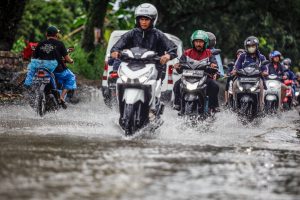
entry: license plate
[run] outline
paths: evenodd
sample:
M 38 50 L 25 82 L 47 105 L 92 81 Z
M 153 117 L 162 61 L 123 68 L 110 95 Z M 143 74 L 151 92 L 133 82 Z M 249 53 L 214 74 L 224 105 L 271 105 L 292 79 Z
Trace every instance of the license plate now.
M 250 83 L 258 82 L 258 78 L 246 77 L 241 77 L 240 80 L 242 82 L 252 82 Z
M 37 77 L 33 80 L 36 81 L 41 82 L 39 81 L 43 82 L 48 83 L 50 82 L 50 77 Z
M 204 75 L 204 70 L 184 70 L 182 75 L 184 76 L 199 77 L 203 77 Z

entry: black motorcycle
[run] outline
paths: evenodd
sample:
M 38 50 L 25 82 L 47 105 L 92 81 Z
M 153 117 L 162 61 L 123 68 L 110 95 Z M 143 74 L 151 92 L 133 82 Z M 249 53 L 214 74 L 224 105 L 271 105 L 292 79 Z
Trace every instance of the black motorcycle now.
M 256 63 L 252 63 L 245 67 L 239 70 L 237 70 L 237 91 L 235 91 L 236 99 L 235 105 L 234 109 L 238 112 L 239 116 L 247 118 L 249 120 L 254 119 L 260 112 L 260 82 L 261 76 L 260 67 L 269 63 L 269 61 L 262 61 L 264 62 L 258 64 Z
M 62 106 L 61 102 L 60 101 L 60 95 L 62 91 L 63 85 L 58 83 L 55 78 L 54 74 L 45 67 L 41 66 L 36 69 L 33 79 L 32 85 L 29 91 L 29 102 L 32 107 L 36 110 L 37 114 L 43 117 L 46 113 L 47 112 L 51 111 L 55 111 L 61 108 Z M 71 97 L 72 95 L 73 97 L 74 90 L 73 92 L 72 90 L 68 92 L 67 96 Z M 71 52 L 75 49 L 71 48 L 68 48 L 68 52 Z
M 180 116 L 187 116 L 191 119 L 204 119 L 210 115 L 210 111 L 208 107 L 208 97 L 206 93 L 207 88 L 206 79 L 213 73 L 215 73 L 219 70 L 210 68 L 210 63 L 208 58 L 198 61 L 187 57 L 187 61 L 180 61 L 180 65 L 185 67 L 182 74 L 181 81 L 180 89 L 181 97 L 181 109 L 179 113 Z

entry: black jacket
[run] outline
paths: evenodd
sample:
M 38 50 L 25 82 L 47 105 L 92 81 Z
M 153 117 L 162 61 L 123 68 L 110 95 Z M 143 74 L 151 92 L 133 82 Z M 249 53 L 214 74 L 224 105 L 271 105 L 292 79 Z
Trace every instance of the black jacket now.
M 164 33 L 159 30 L 155 28 L 151 28 L 146 30 L 142 30 L 141 28 L 134 28 L 128 32 L 123 35 L 122 36 L 112 48 L 111 51 L 112 52 L 118 51 L 119 52 L 123 50 L 124 49 L 129 49 L 135 47 L 139 47 L 154 51 L 159 54 L 158 55 L 158 56 L 162 56 L 166 53 L 164 52 L 174 49 L 170 52 L 169 53 L 172 59 L 173 59 L 177 57 L 177 50 L 174 48 L 178 47 L 170 40 L 164 35 Z
M 279 63 L 278 62 L 278 67 L 276 70 L 273 63 L 271 63 L 267 65 L 268 72 L 269 76 L 271 74 L 277 74 L 275 75 L 280 76 L 284 75 L 284 71 L 285 71 L 284 67 Z

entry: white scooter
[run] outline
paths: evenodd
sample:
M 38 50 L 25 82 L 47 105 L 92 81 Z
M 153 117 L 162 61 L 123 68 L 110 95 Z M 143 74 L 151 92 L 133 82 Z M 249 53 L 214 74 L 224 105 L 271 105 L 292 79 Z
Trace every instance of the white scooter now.
M 126 136 L 135 134 L 134 133 L 138 130 L 146 126 L 149 122 L 149 115 L 150 109 L 154 111 L 154 121 L 159 119 L 161 114 L 163 113 L 164 105 L 160 102 L 161 86 L 161 79 L 157 80 L 158 72 L 156 65 L 160 59 L 154 51 L 150 51 L 146 49 L 136 47 L 130 49 L 122 50 L 120 59 L 121 63 L 118 72 L 119 78 L 117 81 L 117 94 L 120 114 L 119 123 L 124 131 Z
M 280 79 L 277 75 L 273 74 L 271 74 L 267 77 L 266 82 L 267 90 L 264 91 L 264 92 L 265 112 L 268 114 L 273 114 L 277 113 L 282 102 L 281 101 L 281 83 Z

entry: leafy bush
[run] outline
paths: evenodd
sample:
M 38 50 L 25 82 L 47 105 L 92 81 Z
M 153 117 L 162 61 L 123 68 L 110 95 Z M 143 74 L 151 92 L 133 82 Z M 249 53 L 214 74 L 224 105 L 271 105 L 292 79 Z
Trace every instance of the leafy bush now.
M 13 45 L 12 52 L 17 53 L 21 53 L 26 46 L 25 40 L 24 37 L 20 37 Z
M 87 53 L 79 46 L 81 45 L 75 45 L 75 50 L 71 55 L 71 56 L 74 60 L 74 64 L 73 65 L 69 65 L 69 67 L 74 73 L 79 74 L 85 77 L 86 78 L 94 80 L 99 79 L 102 75 L 104 65 L 105 53 L 105 48 L 101 47 L 97 48 L 94 52 Z

